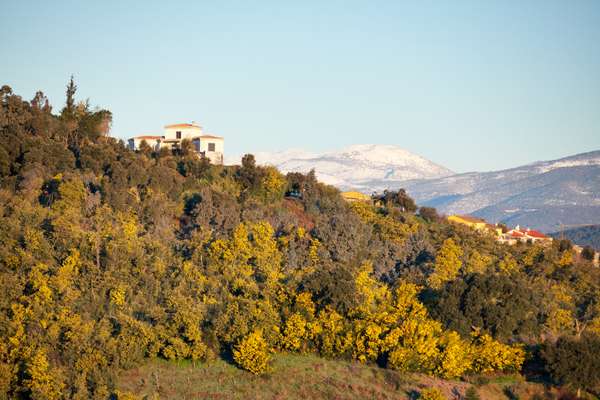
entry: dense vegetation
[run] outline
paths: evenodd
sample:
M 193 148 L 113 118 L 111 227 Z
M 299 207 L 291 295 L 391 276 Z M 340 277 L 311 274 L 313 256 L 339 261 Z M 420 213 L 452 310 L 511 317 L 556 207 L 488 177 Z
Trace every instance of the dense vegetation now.
M 147 358 L 206 360 L 220 356 L 255 374 L 269 373 L 272 352 L 314 353 L 324 357 L 349 359 L 402 371 L 413 371 L 449 378 L 475 373 L 521 370 L 524 362 L 541 363 L 557 383 L 597 391 L 600 375 L 590 370 L 585 387 L 555 366 L 567 363 L 579 346 L 563 344 L 584 342 L 586 351 L 600 355 L 597 335 L 600 331 L 600 273 L 588 260 L 577 257 L 566 240 L 547 247 L 524 244 L 510 247 L 496 243 L 492 238 L 449 223 L 430 209 L 419 210 L 404 191 L 386 192 L 372 202 L 345 203 L 336 189 L 317 182 L 314 173 L 281 175 L 275 168 L 257 166 L 251 154 L 244 157 L 241 166 L 213 166 L 195 156 L 186 142 L 176 149 L 153 152 L 145 145 L 136 153 L 108 135 L 112 113 L 75 100 L 76 86 L 70 81 L 65 108 L 55 115 L 42 92 L 26 102 L 5 86 L 1 88 L 0 129 L 0 355 L 0 397 L 48 399 L 69 398 L 107 398 L 114 393 L 115 373 L 142 364 Z
M 549 236 L 556 238 L 566 238 L 579 245 L 584 246 L 590 246 L 600 252 L 600 225 L 589 225 L 581 227 L 568 229 L 560 232 L 553 233 Z

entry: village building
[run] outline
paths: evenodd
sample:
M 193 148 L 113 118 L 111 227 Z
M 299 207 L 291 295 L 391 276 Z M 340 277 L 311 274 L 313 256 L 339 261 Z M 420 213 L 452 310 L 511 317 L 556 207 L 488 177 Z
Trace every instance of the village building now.
M 524 229 L 519 226 L 517 226 L 513 229 L 503 232 L 500 226 L 490 224 L 482 219 L 466 215 L 452 215 L 447 217 L 448 221 L 467 226 L 481 233 L 491 233 L 495 236 L 497 241 L 504 244 L 513 245 L 520 242 L 527 243 L 534 243 L 547 244 L 552 242 L 552 238 L 536 230 L 526 228 Z
M 347 191 L 341 193 L 342 198 L 348 202 L 371 202 L 371 196 L 368 195 L 357 191 Z
M 183 140 L 188 140 L 191 144 L 193 150 L 198 156 L 207 158 L 213 164 L 223 164 L 224 152 L 224 138 L 210 134 L 205 134 L 201 126 L 194 123 L 183 123 L 179 124 L 165 125 L 163 135 L 144 135 L 132 137 L 128 141 L 128 147 L 133 150 L 138 150 L 144 141 L 153 151 L 157 151 L 163 148 L 173 149 L 180 148 Z
M 552 238 L 536 230 L 530 229 L 529 228 L 523 229 L 517 225 L 515 228 L 510 230 L 505 233 L 501 234 L 497 241 L 511 245 L 515 244 L 518 242 L 547 244 L 552 242 Z
M 448 221 L 467 226 L 481 232 L 489 232 L 499 237 L 502 233 L 502 229 L 495 225 L 489 223 L 482 219 L 466 215 L 451 215 L 447 217 Z

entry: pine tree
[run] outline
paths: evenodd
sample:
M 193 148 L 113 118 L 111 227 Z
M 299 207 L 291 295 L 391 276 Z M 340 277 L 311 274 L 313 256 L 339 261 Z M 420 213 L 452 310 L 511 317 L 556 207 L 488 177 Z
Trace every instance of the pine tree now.
M 62 117 L 71 117 L 74 115 L 75 107 L 75 94 L 77 90 L 77 86 L 74 81 L 74 77 L 72 74 L 66 88 L 66 103 L 64 108 L 62 111 Z

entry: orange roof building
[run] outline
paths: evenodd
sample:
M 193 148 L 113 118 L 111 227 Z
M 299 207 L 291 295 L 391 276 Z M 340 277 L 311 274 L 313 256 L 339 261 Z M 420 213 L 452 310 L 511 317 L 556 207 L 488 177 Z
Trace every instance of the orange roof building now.
M 514 229 L 510 230 L 504 234 L 503 233 L 498 241 L 509 244 L 514 244 L 518 242 L 545 243 L 549 243 L 552 242 L 552 238 L 536 230 L 528 229 L 521 229 L 518 225 Z

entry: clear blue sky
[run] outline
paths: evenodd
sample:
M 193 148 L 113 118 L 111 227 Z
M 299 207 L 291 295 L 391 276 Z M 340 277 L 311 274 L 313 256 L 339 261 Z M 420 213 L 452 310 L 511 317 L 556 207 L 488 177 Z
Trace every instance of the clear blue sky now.
M 0 84 L 7 84 L 29 100 L 38 88 L 44 91 L 58 111 L 64 102 L 64 87 L 70 74 L 75 74 L 80 98 L 90 98 L 91 104 L 110 109 L 114 113 L 113 136 L 124 137 L 145 133 L 160 133 L 164 124 L 196 120 L 212 133 L 226 136 L 226 153 L 236 153 L 301 148 L 318 152 L 358 143 L 381 143 L 398 145 L 457 171 L 489 170 L 600 149 L 600 0 L 552 1 L 330 1 L 237 1 L 143 1 L 61 2 L 0 0 Z

